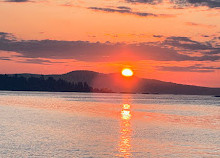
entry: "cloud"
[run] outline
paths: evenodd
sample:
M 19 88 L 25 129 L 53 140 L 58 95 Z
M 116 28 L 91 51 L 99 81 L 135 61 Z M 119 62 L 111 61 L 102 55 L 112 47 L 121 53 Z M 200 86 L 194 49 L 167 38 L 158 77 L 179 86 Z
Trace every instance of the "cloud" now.
M 5 0 L 5 2 L 30 2 L 30 0 Z
M 169 0 L 172 2 L 182 7 L 189 6 L 206 6 L 210 8 L 216 8 L 220 7 L 220 1 L 218 0 Z
M 195 65 L 193 66 L 184 67 L 174 66 L 163 66 L 157 67 L 158 70 L 163 71 L 171 71 L 178 72 L 176 71 L 181 72 L 214 72 L 216 70 L 220 70 L 220 67 L 213 67 L 211 66 L 207 67 Z
M 194 5 L 205 5 L 211 8 L 220 7 L 220 1 L 218 0 L 188 0 L 188 3 L 190 3 Z
M 164 14 L 156 14 L 144 12 L 138 12 L 132 11 L 132 9 L 128 7 L 122 6 L 118 6 L 120 7 L 113 8 L 109 8 L 93 7 L 92 7 L 87 8 L 93 10 L 98 11 L 109 12 L 116 13 L 129 14 L 143 17 L 154 16 L 152 17 L 165 16 L 169 17 L 172 15 Z
M 164 36 L 162 35 L 153 35 L 153 37 L 158 38 L 162 38 Z
M 120 6 L 116 8 L 118 8 L 118 9 L 131 10 L 131 8 L 129 7 L 124 6 Z
M 49 60 L 45 59 L 24 59 L 26 60 L 20 61 L 18 62 L 25 63 L 29 63 L 40 64 L 43 65 L 41 64 L 45 65 L 48 65 L 54 63 L 62 63 L 60 62 L 53 62 Z
M 88 9 L 96 10 L 101 11 L 107 12 L 111 12 L 126 13 L 131 13 L 131 8 L 127 7 L 118 7 L 115 9 L 111 8 L 107 8 L 93 7 L 89 7 Z
M 213 25 L 200 24 L 192 22 L 187 22 L 184 24 L 191 26 L 195 26 L 209 28 L 213 28 L 217 26 Z
M 204 50 L 215 51 L 213 50 L 217 51 L 220 51 L 220 47 L 216 47 L 212 46 L 211 42 L 206 42 L 202 43 L 197 41 L 191 40 L 190 38 L 186 37 L 170 36 L 172 37 L 168 37 L 163 43 L 166 45 L 172 46 L 178 48 L 182 49 L 183 50 L 190 50 L 199 51 Z
M 12 34 L 10 33 L 0 32 L 0 40 L 13 40 L 17 38 Z
M 5 61 L 12 60 L 10 58 L 6 57 L 0 57 L 0 60 L 7 60 Z
M 217 44 L 216 45 L 216 41 L 212 41 L 200 42 L 192 40 L 188 37 L 180 37 L 172 36 L 167 38 L 163 41 L 163 45 L 171 46 L 173 48 L 178 51 L 180 51 L 188 53 L 193 55 L 193 52 L 197 52 L 201 54 L 202 54 L 202 56 L 196 57 L 196 56 L 192 58 L 197 61 L 218 61 L 220 58 L 220 46 L 217 41 Z M 217 46 L 215 46 L 211 43 L 213 43 Z
M 211 51 L 205 54 L 220 54 L 220 50 L 218 49 Z
M 157 4 L 162 2 L 164 0 L 125 0 L 126 2 L 133 3 L 142 3 L 153 4 Z
M 9 34 L 10 33 L 0 32 L 0 37 L 3 36 L 5 36 Z
M 145 60 L 168 61 L 216 61 L 220 60 L 220 56 L 216 53 L 212 54 L 207 54 L 200 56 L 190 56 L 186 54 L 181 54 L 175 49 L 169 46 L 170 45 L 177 47 L 189 48 L 194 49 L 199 49 L 203 48 L 210 49 L 213 47 L 200 45 L 199 42 L 193 41 L 186 37 L 171 37 L 167 38 L 164 42 L 160 43 L 159 42 L 127 44 L 121 43 L 116 43 L 104 42 L 106 43 L 83 41 L 69 41 L 47 40 L 17 40 L 8 38 L 10 34 L 5 33 L 1 33 L 0 38 L 0 50 L 5 51 L 16 52 L 20 54 L 16 57 L 19 57 L 35 59 L 41 58 L 52 59 L 73 59 L 83 61 L 109 61 L 124 60 L 127 55 L 127 53 L 119 59 L 121 51 L 127 50 L 140 60 Z M 190 41 L 197 46 L 190 46 L 179 43 L 175 43 L 175 40 L 184 41 Z M 39 60 L 28 60 L 34 62 L 42 62 Z M 172 39 L 167 42 L 168 38 Z
M 218 0 L 170 0 L 171 3 L 173 3 L 181 8 L 183 7 L 196 6 L 194 7 L 201 6 L 206 6 L 210 8 L 216 8 L 220 7 L 220 1 Z M 138 4 L 136 3 L 146 4 L 150 4 L 154 5 L 164 2 L 164 0 L 125 0 L 126 2 L 131 3 Z

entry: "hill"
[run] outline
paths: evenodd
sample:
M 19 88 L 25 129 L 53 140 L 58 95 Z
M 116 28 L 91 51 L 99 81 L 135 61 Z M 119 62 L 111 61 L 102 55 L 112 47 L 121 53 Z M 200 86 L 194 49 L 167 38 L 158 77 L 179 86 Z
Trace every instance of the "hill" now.
M 51 77 L 55 79 L 55 80 L 59 80 L 59 79 L 72 83 L 82 82 L 82 83 L 86 82 L 87 84 L 95 89 L 96 88 L 102 89 L 106 89 L 110 90 L 114 92 L 131 93 L 139 93 L 162 94 L 175 94 L 198 95 L 220 95 L 220 88 L 213 88 L 196 86 L 179 84 L 174 83 L 170 82 L 166 82 L 152 79 L 148 79 L 135 77 L 128 78 L 124 77 L 119 74 L 106 74 L 90 71 L 79 70 L 77 71 L 73 71 L 65 74 L 57 75 L 49 75 L 27 74 L 12 74 L 9 76 L 13 76 L 15 75 L 19 77 L 23 77 L 28 78 L 32 77 L 39 78 L 43 76 L 46 80 L 47 79 Z

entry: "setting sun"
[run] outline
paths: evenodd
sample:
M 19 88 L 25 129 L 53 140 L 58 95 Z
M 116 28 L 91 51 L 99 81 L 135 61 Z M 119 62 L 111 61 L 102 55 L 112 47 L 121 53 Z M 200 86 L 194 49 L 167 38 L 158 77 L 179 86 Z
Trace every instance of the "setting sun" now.
M 124 68 L 126 69 L 123 69 L 121 73 L 122 73 L 123 76 L 129 77 L 133 76 L 133 71 L 130 69 L 128 68 Z

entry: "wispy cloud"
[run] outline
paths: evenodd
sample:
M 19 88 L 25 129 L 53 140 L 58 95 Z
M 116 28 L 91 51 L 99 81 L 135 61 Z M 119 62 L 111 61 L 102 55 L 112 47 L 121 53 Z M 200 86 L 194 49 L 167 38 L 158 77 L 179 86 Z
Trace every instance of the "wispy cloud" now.
M 52 61 L 43 59 L 26 59 L 18 62 L 25 63 L 31 63 L 38 64 L 47 65 L 53 63 Z
M 191 50 L 198 51 L 218 51 L 220 54 L 220 47 L 214 47 L 211 42 L 200 42 L 192 40 L 188 37 L 180 37 L 176 36 L 172 36 L 167 38 L 166 39 L 163 43 L 166 45 L 169 45 L 177 48 L 183 50 L 189 50 L 193 51 Z
M 153 37 L 158 38 L 162 38 L 164 36 L 160 35 L 153 35 Z
M 184 24 L 191 26 L 195 26 L 207 28 L 213 28 L 217 26 L 213 25 L 202 24 L 191 22 L 187 22 Z
M 193 6 L 206 6 L 210 8 L 216 8 L 220 7 L 220 1 L 218 0 L 169 0 L 172 2 L 177 5 L 182 6 L 180 7 Z
M 7 60 L 5 61 L 12 60 L 8 57 L 0 57 L 0 60 Z
M 164 0 L 125 0 L 126 2 L 133 3 L 142 3 L 153 4 L 157 4 L 162 2 Z
M 116 13 L 129 14 L 138 16 L 143 17 L 149 17 L 147 16 L 157 17 L 162 16 L 166 17 L 170 17 L 173 15 L 165 14 L 157 14 L 145 12 L 141 12 L 133 11 L 130 7 L 120 6 L 119 7 L 113 8 L 109 8 L 93 7 L 92 7 L 87 8 L 93 10 L 98 11 L 107 12 Z
M 170 2 L 182 8 L 183 7 L 196 6 L 194 7 L 199 6 L 206 6 L 210 8 L 216 8 L 220 7 L 220 1 L 218 0 L 170 0 Z M 154 5 L 164 2 L 164 0 L 125 0 L 125 2 L 133 3 L 135 4 L 139 3 L 144 4 L 149 4 Z
M 206 66 L 193 65 L 195 66 L 188 66 L 184 67 L 176 66 L 161 66 L 157 67 L 158 70 L 163 71 L 171 71 L 178 72 L 176 71 L 181 72 L 214 72 L 216 70 L 220 70 L 220 67 L 214 67 L 210 66 L 204 67 Z
M 5 2 L 30 2 L 32 0 L 5 0 Z
M 7 51 L 16 52 L 20 54 L 19 57 L 36 59 L 40 58 L 55 59 L 73 59 L 83 61 L 106 61 L 119 60 L 114 58 L 124 49 L 134 53 L 134 55 L 138 57 L 142 60 L 168 61 L 219 61 L 220 59 L 219 53 L 220 47 L 214 47 L 208 44 L 206 45 L 197 41 L 193 41 L 187 37 L 167 37 L 164 41 L 160 42 L 153 42 L 137 43 L 133 44 L 117 43 L 112 43 L 108 42 L 104 43 L 96 42 L 82 41 L 42 40 L 17 40 L 8 38 L 7 33 L 1 33 L 0 40 L 0 50 Z M 181 53 L 175 48 L 181 48 L 181 50 L 185 50 L 191 52 L 191 50 L 206 50 L 206 53 L 213 51 L 219 51 L 214 53 L 206 54 L 200 56 L 191 54 L 190 55 Z M 43 62 L 39 60 L 35 60 L 35 62 Z M 189 42 L 187 43 L 181 43 L 184 42 Z

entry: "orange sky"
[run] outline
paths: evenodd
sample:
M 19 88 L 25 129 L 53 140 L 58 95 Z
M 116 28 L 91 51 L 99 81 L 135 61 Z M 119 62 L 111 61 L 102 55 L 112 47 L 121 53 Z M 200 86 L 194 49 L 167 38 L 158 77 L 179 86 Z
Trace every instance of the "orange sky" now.
M 200 0 L 196 2 L 189 0 L 184 1 L 176 0 L 102 0 L 98 1 L 90 0 L 34 0 L 21 2 L 18 0 L 0 0 L 0 73 L 29 73 L 52 74 L 60 74 L 75 70 L 89 70 L 107 73 L 120 72 L 121 68 L 128 67 L 132 68 L 137 76 L 145 78 L 150 78 L 179 83 L 215 87 L 220 87 L 219 79 L 220 75 L 220 4 L 219 0 L 208 1 Z

